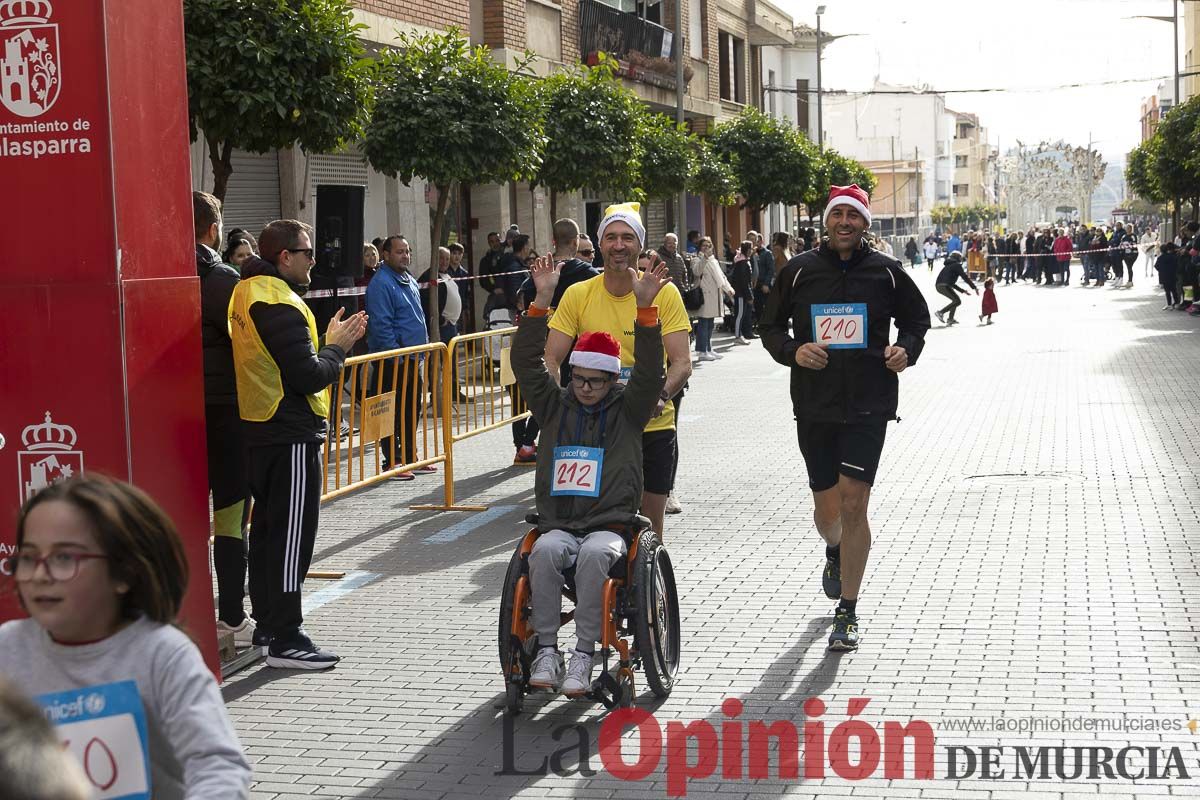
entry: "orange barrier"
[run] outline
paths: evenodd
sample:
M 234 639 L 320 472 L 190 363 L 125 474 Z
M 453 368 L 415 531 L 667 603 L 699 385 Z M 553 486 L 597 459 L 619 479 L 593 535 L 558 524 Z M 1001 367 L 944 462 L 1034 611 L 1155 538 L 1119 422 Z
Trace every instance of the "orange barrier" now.
M 348 358 L 338 382 L 331 390 L 329 430 L 324 449 L 324 479 L 321 501 L 327 501 L 423 466 L 445 463 L 447 485 L 452 485 L 442 423 L 425 397 L 426 389 L 431 391 L 431 397 L 438 397 L 442 388 L 439 376 L 446 361 L 447 349 L 441 342 Z M 344 393 L 349 395 L 348 412 L 343 413 Z M 401 420 L 398 437 L 393 436 L 397 417 Z M 390 468 L 383 470 L 385 460 Z
M 458 336 L 449 341 L 441 384 L 442 394 L 443 451 L 445 455 L 445 492 L 443 505 L 415 506 L 419 510 L 485 510 L 487 506 L 464 506 L 455 504 L 453 477 L 455 444 L 472 437 L 495 430 L 530 416 L 511 371 L 508 359 L 515 327 L 504 328 Z M 465 381 L 459 382 L 460 375 Z
M 509 365 L 508 356 L 516 326 L 454 337 L 449 344 L 436 343 L 347 358 L 330 404 L 329 432 L 324 449 L 324 477 L 322 503 L 427 465 L 442 464 L 444 491 L 443 504 L 414 506 L 414 510 L 481 511 L 488 507 L 456 505 L 454 487 L 454 450 L 456 443 L 530 417 Z M 400 436 L 393 436 L 396 415 L 401 415 Z M 346 394 L 351 400 L 344 412 Z M 385 459 L 390 469 L 382 470 Z

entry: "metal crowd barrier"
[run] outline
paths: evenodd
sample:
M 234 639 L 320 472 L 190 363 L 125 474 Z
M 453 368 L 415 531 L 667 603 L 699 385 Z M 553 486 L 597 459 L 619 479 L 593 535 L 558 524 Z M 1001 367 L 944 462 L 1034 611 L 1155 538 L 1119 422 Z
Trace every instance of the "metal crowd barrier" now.
M 466 506 L 456 504 L 453 478 L 455 445 L 469 438 L 498 429 L 530 416 L 512 372 L 509 360 L 513 336 L 518 328 L 514 326 L 458 336 L 452 339 L 447 346 L 446 361 L 447 369 L 441 382 L 443 417 L 443 450 L 446 455 L 444 502 L 440 505 L 414 506 L 418 510 L 486 510 L 487 506 Z
M 439 375 L 448 350 L 442 342 L 352 357 L 345 362 L 338 384 L 331 388 L 329 430 L 324 449 L 324 479 L 321 501 L 327 501 L 420 467 L 448 462 L 441 422 L 432 403 L 426 402 L 426 391 L 436 398 L 441 388 Z M 394 436 L 397 416 L 401 422 L 398 436 Z M 382 470 L 386 459 L 389 469 Z
M 426 465 L 443 464 L 444 497 L 442 504 L 414 506 L 414 510 L 486 510 L 486 506 L 456 505 L 454 487 L 454 445 L 530 416 L 511 370 L 509 355 L 516 327 L 508 327 L 455 337 L 447 344 L 437 343 L 353 357 L 346 361 L 338 384 L 331 390 L 330 431 L 325 443 L 322 503 Z M 408 424 L 401 424 L 399 437 L 393 436 L 396 415 L 408 415 Z M 385 453 L 390 469 L 382 470 Z M 392 436 L 385 449 L 382 441 Z

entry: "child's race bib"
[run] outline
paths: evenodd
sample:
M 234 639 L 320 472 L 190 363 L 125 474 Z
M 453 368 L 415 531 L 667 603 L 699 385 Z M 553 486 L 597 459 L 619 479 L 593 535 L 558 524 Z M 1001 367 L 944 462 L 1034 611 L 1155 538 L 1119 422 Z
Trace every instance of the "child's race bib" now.
M 80 763 L 86 776 L 97 791 L 95 797 L 101 800 L 151 800 L 147 728 L 144 710 L 136 682 L 124 681 L 80 689 L 41 695 L 35 698 L 56 730 L 65 747 Z
M 813 329 L 813 341 L 817 344 L 833 349 L 866 349 L 867 305 L 863 303 L 841 303 L 839 304 L 814 304 L 810 307 Z
M 598 497 L 602 472 L 604 453 L 604 448 L 576 446 L 559 446 L 553 450 L 553 468 L 551 496 L 567 496 Z

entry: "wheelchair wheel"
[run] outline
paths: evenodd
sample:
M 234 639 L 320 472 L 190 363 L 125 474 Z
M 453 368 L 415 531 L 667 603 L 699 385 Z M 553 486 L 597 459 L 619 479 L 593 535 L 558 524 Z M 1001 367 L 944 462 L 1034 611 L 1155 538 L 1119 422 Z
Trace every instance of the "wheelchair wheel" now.
M 679 664 L 680 624 L 677 593 L 671 560 L 658 535 L 651 531 L 645 531 L 639 536 L 637 558 L 632 578 L 636 610 L 634 622 L 635 644 L 642 661 L 647 682 L 654 694 L 659 697 L 667 697 L 671 692 Z
M 514 614 L 520 615 L 521 609 L 529 603 L 529 582 L 522 570 L 521 546 L 519 542 L 511 560 L 504 581 L 498 619 L 498 655 L 506 686 L 506 702 L 510 713 L 519 713 L 528 684 L 530 661 L 529 647 L 531 643 L 531 634 L 525 622 L 521 621 L 517 626 L 518 633 L 514 633 Z

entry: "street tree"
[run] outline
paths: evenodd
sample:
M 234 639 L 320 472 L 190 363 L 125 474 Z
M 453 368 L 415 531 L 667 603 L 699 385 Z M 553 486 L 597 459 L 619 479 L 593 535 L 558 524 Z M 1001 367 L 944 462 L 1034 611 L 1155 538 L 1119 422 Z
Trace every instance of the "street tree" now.
M 634 134 L 642 111 L 636 96 L 614 77 L 615 61 L 599 53 L 599 63 L 593 67 L 579 66 L 552 74 L 539 83 L 537 90 L 544 113 L 544 146 L 540 165 L 533 182 L 545 186 L 550 191 L 550 214 L 557 219 L 557 194 L 584 189 L 609 189 L 621 195 L 632 195 L 637 183 L 639 165 L 637 140 Z
M 662 114 L 644 111 L 638 120 L 636 139 L 639 167 L 637 186 L 646 199 L 674 199 L 686 188 L 696 169 L 695 149 L 692 141 L 693 137 L 685 126 Z M 675 219 L 680 218 L 676 210 Z
M 1197 152 L 1200 148 L 1200 96 L 1196 96 L 1171 110 L 1160 123 L 1152 140 L 1157 139 L 1157 144 L 1153 146 L 1155 179 L 1164 194 L 1174 202 L 1176 230 L 1180 211 L 1185 200 L 1191 202 L 1193 219 L 1200 219 L 1200 157 Z
M 689 192 L 695 195 L 706 195 L 711 203 L 718 206 L 728 206 L 736 203 L 737 188 L 732 166 L 713 150 L 708 138 L 695 137 L 692 143 L 694 151 L 695 169 L 688 185 Z
M 309 153 L 331 152 L 360 136 L 369 117 L 372 62 L 366 58 L 356 33 L 364 26 L 353 24 L 351 2 L 343 0 L 184 0 L 185 39 L 190 128 L 193 141 L 202 134 L 214 175 L 213 194 L 223 201 L 231 174 L 233 149 L 262 153 L 297 146 Z
M 827 203 L 830 187 L 856 184 L 871 196 L 878 183 L 877 177 L 866 167 L 856 160 L 846 156 L 831 148 L 827 148 L 824 152 L 816 155 L 814 178 L 803 201 L 811 221 L 813 217 L 822 217 Z
M 1164 191 L 1158 180 L 1158 175 L 1155 168 L 1157 163 L 1157 150 L 1161 145 L 1161 137 L 1154 136 L 1134 148 L 1127 156 L 1125 178 L 1132 193 L 1144 200 L 1156 205 L 1164 203 L 1171 199 Z
M 742 198 L 742 206 L 755 214 L 772 203 L 802 203 L 809 190 L 814 177 L 817 155 L 807 138 L 780 122 L 751 107 L 747 107 L 736 117 L 717 126 L 709 139 L 714 151 L 732 167 L 737 191 Z
M 457 185 L 529 180 L 536 170 L 543 140 L 542 119 L 533 82 L 510 73 L 503 64 L 495 61 L 486 47 L 471 49 L 462 34 L 453 28 L 445 34 L 401 35 L 398 49 L 387 52 L 380 63 L 374 120 L 364 139 L 363 151 L 374 170 L 409 184 L 415 176 L 423 178 L 437 189 L 430 258 L 430 275 L 437 275 L 437 247 L 441 242 L 451 190 Z M 428 292 L 430 337 L 435 340 L 438 329 L 438 291 Z

